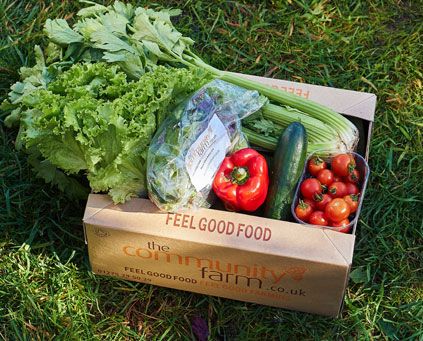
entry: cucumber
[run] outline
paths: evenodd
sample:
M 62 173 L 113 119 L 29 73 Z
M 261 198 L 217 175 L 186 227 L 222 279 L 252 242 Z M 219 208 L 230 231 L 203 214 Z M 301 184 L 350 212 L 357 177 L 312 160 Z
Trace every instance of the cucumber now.
M 295 188 L 303 170 L 306 159 L 307 143 L 307 138 L 306 131 L 303 125 L 297 121 L 288 125 L 279 138 L 273 160 L 273 170 L 271 176 L 271 180 L 265 205 L 264 215 L 269 218 L 281 220 L 287 220 L 290 215 L 290 207 L 294 196 Z

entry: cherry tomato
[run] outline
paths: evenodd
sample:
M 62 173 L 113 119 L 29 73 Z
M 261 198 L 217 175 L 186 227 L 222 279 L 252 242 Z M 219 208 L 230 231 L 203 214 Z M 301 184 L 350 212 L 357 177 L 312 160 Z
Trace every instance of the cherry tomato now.
M 348 176 L 350 172 L 354 170 L 356 165 L 355 160 L 353 156 L 349 154 L 337 154 L 332 160 L 331 166 L 334 173 L 339 176 Z
M 334 175 L 334 181 L 332 182 L 341 182 L 345 180 L 341 177 L 339 176 L 338 176 L 335 174 Z
M 358 170 L 356 169 L 355 169 L 351 171 L 345 179 L 346 179 L 346 181 L 353 183 L 358 183 L 360 179 L 360 174 Z
M 320 183 L 317 179 L 313 178 L 309 178 L 304 180 L 301 184 L 300 189 L 301 193 L 305 198 L 312 199 L 316 193 L 318 194 L 322 193 L 322 188 Z
M 314 211 L 316 207 L 316 204 L 314 200 L 306 198 L 302 199 L 304 202 L 305 203 L 306 203 L 311 206 Z
M 314 200 L 316 204 L 316 209 L 319 210 L 324 211 L 324 210 L 326 206 L 332 199 L 332 198 L 330 195 L 326 194 L 320 194 L 315 196 Z
M 344 233 L 348 233 L 351 229 L 352 228 L 347 226 L 351 223 L 350 222 L 348 218 L 345 219 L 339 222 L 331 222 L 330 226 L 338 228 L 334 230 Z
M 359 193 L 359 189 L 358 189 L 357 185 L 353 184 L 355 183 L 348 182 L 346 184 L 345 182 L 346 188 L 346 194 L 357 194 Z
M 359 203 L 359 196 L 355 194 L 350 194 L 343 197 L 343 198 L 350 208 L 350 213 L 353 213 L 357 211 Z
M 334 179 L 334 175 L 332 171 L 328 169 L 322 169 L 324 170 L 320 170 L 317 175 L 317 178 L 322 185 L 329 186 L 333 183 Z
M 303 221 L 306 222 L 308 222 L 309 217 L 313 211 L 313 209 L 310 204 L 307 203 L 300 199 L 299 203 L 295 209 L 295 213 L 297 217 L 298 218 Z
M 319 171 L 327 168 L 327 165 L 325 161 L 318 157 L 314 157 L 308 161 L 308 170 L 311 175 L 316 176 Z
M 341 198 L 347 194 L 347 188 L 344 182 L 335 182 L 331 184 L 328 189 L 328 193 L 334 198 Z
M 325 210 L 325 215 L 330 221 L 335 222 L 339 222 L 347 218 L 350 214 L 350 208 L 348 204 L 346 203 L 344 199 L 340 198 L 336 198 L 326 205 Z
M 309 223 L 314 225 L 327 226 L 328 226 L 329 222 L 325 215 L 323 211 L 316 211 L 312 212 L 309 218 Z

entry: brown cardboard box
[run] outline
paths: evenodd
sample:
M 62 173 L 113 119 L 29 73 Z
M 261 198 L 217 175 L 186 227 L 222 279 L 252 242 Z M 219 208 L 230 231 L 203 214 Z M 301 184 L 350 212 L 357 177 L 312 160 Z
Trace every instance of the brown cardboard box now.
M 263 218 L 250 215 L 207 209 L 187 213 L 175 214 L 162 213 L 147 199 L 134 199 L 122 205 L 114 205 L 107 195 L 90 194 L 83 219 L 91 266 L 94 274 L 109 275 L 131 280 L 167 287 L 290 309 L 332 316 L 338 315 L 342 304 L 353 255 L 355 235 L 340 233 L 326 229 L 312 228 L 294 223 Z M 367 158 L 376 101 L 376 96 L 371 94 L 252 76 L 246 76 L 326 105 L 363 125 L 361 152 Z

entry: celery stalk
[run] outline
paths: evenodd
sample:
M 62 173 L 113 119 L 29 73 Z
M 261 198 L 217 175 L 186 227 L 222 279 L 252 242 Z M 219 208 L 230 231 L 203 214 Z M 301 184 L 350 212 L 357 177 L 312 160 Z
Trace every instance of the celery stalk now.
M 249 142 L 253 144 L 261 147 L 266 149 L 274 151 L 276 148 L 277 143 L 277 139 L 273 137 L 269 136 L 265 136 L 258 133 L 248 128 L 244 127 L 242 129 L 243 133 L 247 136 Z
M 312 141 L 316 141 L 329 140 L 333 139 L 336 135 L 336 131 L 321 121 L 312 117 L 306 115 L 300 111 L 278 106 L 273 104 L 268 104 L 263 108 L 262 113 L 265 118 L 270 120 L 275 123 L 285 127 L 291 123 L 295 122 L 299 122 L 303 124 L 306 129 L 308 137 Z
M 340 145 L 334 141 L 334 142 L 340 150 L 352 150 L 355 148 L 358 141 L 358 131 L 354 124 L 346 118 L 332 110 L 322 105 L 310 100 L 302 98 L 296 95 L 276 89 L 255 81 L 250 80 L 236 74 L 228 72 L 224 72 L 219 75 L 221 79 L 245 88 L 259 91 L 263 95 L 267 97 L 272 101 L 276 102 L 283 105 L 287 105 L 299 110 L 332 128 L 331 130 L 337 135 L 341 143 Z M 315 130 L 320 129 L 316 127 Z
M 358 131 L 354 124 L 340 114 L 325 106 L 310 100 L 302 98 L 296 95 L 276 89 L 261 83 L 246 78 L 234 73 L 219 70 L 207 64 L 197 56 L 192 53 L 189 58 L 189 62 L 199 67 L 205 68 L 219 78 L 231 83 L 248 89 L 257 91 L 279 105 L 269 104 L 263 108 L 263 116 L 271 121 L 284 127 L 295 121 L 301 122 L 306 128 L 307 133 L 309 137 L 309 151 L 314 150 L 323 149 L 335 152 L 354 150 L 358 142 Z M 250 140 L 258 141 L 259 137 L 250 133 Z M 280 105 L 291 107 L 298 110 L 297 111 L 282 107 Z M 267 141 L 261 144 L 256 142 L 259 146 L 269 145 Z

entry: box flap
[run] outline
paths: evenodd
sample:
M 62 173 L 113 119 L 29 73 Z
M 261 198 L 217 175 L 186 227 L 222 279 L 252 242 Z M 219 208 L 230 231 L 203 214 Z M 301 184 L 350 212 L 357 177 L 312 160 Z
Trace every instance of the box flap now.
M 114 205 L 107 195 L 90 194 L 83 223 L 87 224 L 136 233 L 140 232 L 154 236 L 185 240 L 205 244 L 216 245 L 250 251 L 337 265 L 348 267 L 351 263 L 355 236 L 318 228 L 312 228 L 298 224 L 237 213 L 207 209 L 203 209 L 193 212 L 186 212 L 179 214 L 169 214 L 161 212 L 147 199 L 134 198 L 124 204 Z M 271 236 L 268 240 L 263 240 L 246 237 L 245 231 L 249 227 L 267 229 Z M 225 223 L 236 229 L 232 234 L 218 233 L 217 229 L 208 232 L 207 224 L 213 222 L 215 227 L 222 221 L 222 228 Z
M 289 81 L 242 74 L 237 74 L 243 77 L 263 83 L 277 89 L 295 94 L 301 97 L 309 99 L 326 106 L 339 113 L 364 119 L 368 121 L 373 121 L 376 104 L 376 95 L 371 93 L 361 92 L 336 88 Z
M 90 194 L 88 198 L 83 218 L 84 223 L 91 218 L 101 211 L 104 208 L 108 206 L 113 205 L 113 202 L 109 196 L 105 195 L 100 195 Z
M 347 264 L 352 264 L 353 254 L 354 253 L 355 235 L 348 235 L 352 238 L 343 238 L 344 233 L 341 233 L 327 229 L 322 229 L 322 231 L 327 237 L 335 248 L 339 251 L 340 254 L 344 257 Z

